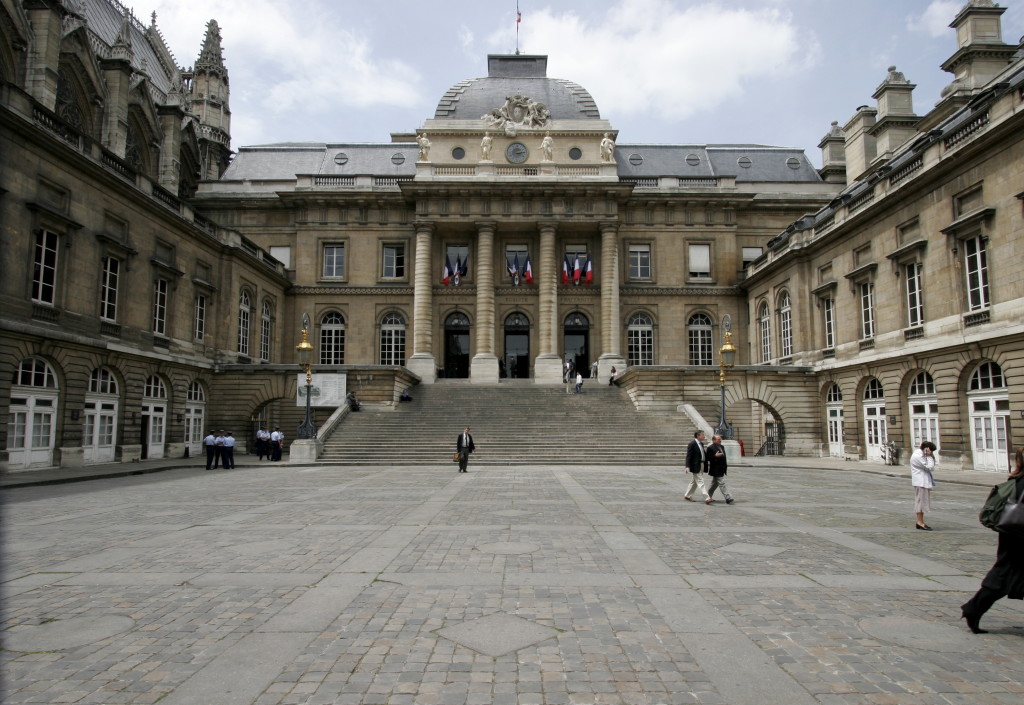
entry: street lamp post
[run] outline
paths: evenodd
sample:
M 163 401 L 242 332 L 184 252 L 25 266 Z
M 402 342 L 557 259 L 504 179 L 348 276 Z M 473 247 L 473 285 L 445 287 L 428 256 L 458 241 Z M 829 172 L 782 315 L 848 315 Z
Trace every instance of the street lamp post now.
M 733 436 L 733 426 L 726 421 L 725 385 L 726 381 L 726 370 L 732 368 L 735 363 L 736 350 L 731 341 L 731 318 L 727 313 L 722 320 L 723 342 L 720 352 L 720 374 L 719 378 L 721 403 L 720 410 L 720 420 L 715 432 L 725 440 L 731 440 Z
M 309 324 L 308 314 L 303 313 L 302 339 L 296 347 L 296 351 L 300 366 L 304 368 L 306 377 L 305 394 L 306 399 L 305 418 L 304 422 L 298 426 L 297 439 L 316 439 L 317 429 L 311 418 L 311 360 L 313 348 L 308 336 Z

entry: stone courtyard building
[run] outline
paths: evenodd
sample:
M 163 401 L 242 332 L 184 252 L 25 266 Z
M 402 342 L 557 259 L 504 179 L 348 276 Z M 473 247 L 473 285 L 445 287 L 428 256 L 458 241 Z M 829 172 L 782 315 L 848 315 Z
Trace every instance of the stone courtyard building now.
M 545 55 L 491 55 L 484 76 L 454 83 L 420 126 L 380 143 L 284 143 L 231 149 L 228 73 L 215 20 L 192 68 L 178 66 L 153 21 L 145 26 L 116 1 L 0 0 L 0 208 L 3 237 L 0 370 L 4 463 L 14 469 L 196 454 L 208 426 L 231 427 L 244 444 L 260 423 L 294 429 L 300 418 L 295 344 L 307 314 L 315 374 L 384 407 L 414 384 L 560 384 L 566 360 L 606 383 L 612 367 L 638 409 L 675 413 L 681 406 L 714 426 L 719 414 L 719 348 L 728 325 L 740 355 L 725 379 L 728 416 L 749 450 L 880 460 L 890 442 L 904 451 L 928 438 L 936 441 L 947 464 L 1005 470 L 1024 410 L 1024 282 L 1021 273 L 1024 53 L 1001 39 L 1001 6 L 973 0 L 952 19 L 958 47 L 942 68 L 955 76 L 929 113 L 914 113 L 912 83 L 893 67 L 874 93 L 875 107 L 862 107 L 822 138 L 823 167 L 816 170 L 800 149 L 748 144 L 647 144 L 617 132 L 582 85 L 548 75 Z M 324 400 L 317 421 L 334 409 Z

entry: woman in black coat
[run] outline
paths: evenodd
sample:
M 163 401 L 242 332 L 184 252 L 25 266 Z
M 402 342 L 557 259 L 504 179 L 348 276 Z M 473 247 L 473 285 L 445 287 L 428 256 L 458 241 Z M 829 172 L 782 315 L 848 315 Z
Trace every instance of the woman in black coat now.
M 1005 533 L 999 533 L 996 561 L 982 582 L 981 587 L 974 597 L 962 606 L 962 618 L 966 620 L 971 631 L 976 634 L 988 633 L 979 627 L 980 619 L 997 600 L 1003 597 L 1020 600 L 1024 598 L 1024 536 Z M 1015 453 L 1015 468 L 1009 477 L 1016 482 L 1015 496 L 1019 502 L 1024 492 L 1024 447 Z

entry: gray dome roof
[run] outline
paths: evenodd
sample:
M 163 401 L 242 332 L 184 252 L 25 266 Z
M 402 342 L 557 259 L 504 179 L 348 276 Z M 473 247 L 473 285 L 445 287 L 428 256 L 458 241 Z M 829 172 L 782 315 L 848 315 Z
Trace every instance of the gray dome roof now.
M 448 90 L 439 101 L 434 118 L 441 119 L 475 120 L 504 105 L 508 97 L 519 94 L 547 106 L 552 119 L 559 120 L 600 119 L 600 113 L 590 93 L 581 86 L 568 80 L 548 78 L 546 74 L 547 57 L 532 55 L 488 55 L 488 76 L 461 81 Z

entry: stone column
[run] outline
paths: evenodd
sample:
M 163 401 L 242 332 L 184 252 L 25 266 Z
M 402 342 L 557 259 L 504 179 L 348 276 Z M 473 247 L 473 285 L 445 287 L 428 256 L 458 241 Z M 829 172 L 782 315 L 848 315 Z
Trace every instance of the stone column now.
M 494 239 L 496 227 L 495 222 L 478 222 L 477 226 L 476 271 L 476 353 L 471 362 L 470 376 L 473 383 L 493 384 L 499 381 L 499 369 L 498 360 L 495 354 L 495 303 L 494 280 Z
M 612 365 L 620 372 L 625 369 L 626 362 L 621 353 L 621 323 L 619 281 L 619 251 L 618 232 L 619 224 L 615 222 L 603 222 L 599 225 L 602 234 L 601 251 L 601 303 L 602 345 L 603 351 L 598 361 L 598 382 L 607 382 Z
M 413 330 L 413 354 L 407 361 L 407 368 L 419 377 L 422 383 L 434 383 L 436 376 L 436 363 L 432 347 L 433 317 L 432 286 L 433 282 L 432 238 L 434 227 L 432 222 L 416 222 L 416 251 L 414 283 Z
M 540 253 L 538 270 L 534 273 L 539 287 L 539 304 L 538 319 L 536 327 L 538 331 L 539 353 L 535 361 L 535 382 L 539 384 L 560 384 L 562 379 L 562 366 L 558 351 L 558 336 L 559 324 L 557 312 L 557 296 L 561 270 L 556 253 L 556 223 L 542 222 L 538 224 L 540 235 Z

